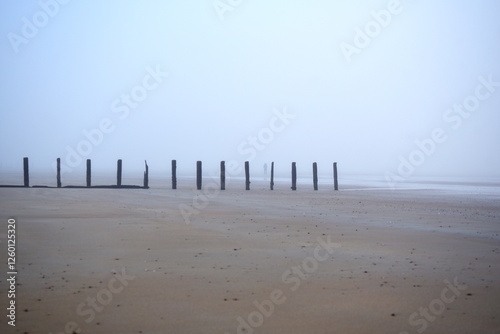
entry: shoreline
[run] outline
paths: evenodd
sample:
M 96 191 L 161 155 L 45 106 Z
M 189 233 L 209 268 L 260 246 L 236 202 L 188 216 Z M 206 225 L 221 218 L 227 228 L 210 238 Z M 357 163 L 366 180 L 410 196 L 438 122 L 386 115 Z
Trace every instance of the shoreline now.
M 500 177 L 481 177 L 477 178 L 455 177 L 412 177 L 392 185 L 381 176 L 353 175 L 339 176 L 339 190 L 356 189 L 373 189 L 404 190 L 420 189 L 439 190 L 470 190 L 474 187 L 476 192 L 483 190 L 490 193 L 500 193 Z M 35 174 L 30 177 L 30 186 L 47 187 L 56 187 L 56 177 L 48 174 Z M 18 187 L 23 187 L 22 173 L 5 173 L 0 175 L 0 185 Z M 116 184 L 116 174 L 108 173 L 93 173 L 92 178 L 92 185 L 111 186 Z M 85 187 L 85 175 L 80 176 L 62 177 L 62 187 L 72 186 Z M 156 177 L 150 174 L 149 183 L 152 187 L 159 185 L 159 189 L 170 188 L 171 180 L 170 176 Z M 196 176 L 177 175 L 178 185 L 183 185 L 186 189 L 190 183 L 195 189 L 196 181 Z M 298 176 L 296 185 L 305 190 L 313 187 L 312 176 Z M 122 178 L 122 184 L 135 185 L 142 185 L 144 179 L 137 177 L 133 177 L 131 173 L 126 173 Z M 319 189 L 333 188 L 333 177 L 319 174 Z M 269 177 L 262 176 L 250 178 L 251 185 L 256 185 L 260 188 L 265 187 L 269 188 Z M 235 185 L 245 186 L 245 178 L 241 176 L 235 177 L 226 176 L 226 186 L 233 185 L 234 189 L 238 189 Z M 274 182 L 280 189 L 291 184 L 291 177 L 275 177 Z M 220 183 L 219 175 L 203 175 L 203 184 Z

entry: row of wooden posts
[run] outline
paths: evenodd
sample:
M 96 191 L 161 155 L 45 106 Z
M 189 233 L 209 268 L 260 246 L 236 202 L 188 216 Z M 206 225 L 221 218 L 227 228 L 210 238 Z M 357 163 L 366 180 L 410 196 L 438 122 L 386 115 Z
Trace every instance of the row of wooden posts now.
M 68 188 L 140 188 L 149 189 L 149 170 L 147 162 L 145 160 L 145 166 L 143 186 L 131 185 L 122 185 L 122 159 L 117 160 L 117 178 L 116 185 L 106 185 L 92 186 L 91 181 L 91 159 L 86 159 L 86 186 L 64 186 Z M 198 191 L 202 189 L 202 161 L 197 161 L 196 168 L 196 183 Z M 225 161 L 220 161 L 220 189 L 225 191 L 226 183 L 226 178 Z M 23 158 L 24 178 L 24 186 L 16 186 L 19 187 L 29 187 L 29 162 L 27 157 Z M 172 189 L 177 189 L 177 160 L 171 160 L 172 184 Z M 291 169 L 292 184 L 291 189 L 296 191 L 297 187 L 297 175 L 296 162 L 292 162 Z M 245 161 L 245 189 L 250 191 L 250 172 L 249 161 Z M 313 189 L 318 191 L 318 182 L 317 163 L 313 162 Z M 59 157 L 57 160 L 57 188 L 62 188 L 61 175 L 61 162 Z M 334 190 L 338 190 L 337 163 L 333 162 L 333 168 Z M 270 190 L 274 190 L 274 162 L 272 162 L 270 173 Z M 15 186 L 2 186 L 5 187 L 17 187 Z M 36 187 L 46 187 L 44 186 L 33 186 Z
M 202 185 L 202 162 L 197 160 L 197 189 L 201 191 Z M 220 161 L 220 184 L 221 190 L 225 190 L 225 161 Z M 245 161 L 245 189 L 250 191 L 250 174 L 249 161 Z M 296 162 L 292 162 L 292 184 L 291 189 L 296 191 L 297 187 L 297 177 Z M 313 186 L 314 190 L 318 190 L 318 181 L 317 164 L 315 161 L 313 164 Z M 333 162 L 334 191 L 338 189 L 337 162 Z M 176 177 L 175 173 L 176 167 L 176 161 L 172 159 L 172 188 L 176 190 Z M 270 190 L 274 190 L 274 162 L 271 163 L 270 180 Z
M 122 184 L 122 161 L 120 158 L 117 162 L 117 180 L 116 185 L 91 185 L 91 160 L 87 158 L 86 165 L 86 186 L 76 186 L 72 185 L 62 186 L 61 177 L 61 162 L 60 158 L 57 158 L 57 165 L 56 169 L 57 173 L 56 178 L 56 187 L 59 188 L 142 188 L 146 189 L 149 188 L 149 169 L 146 161 L 145 164 L 145 168 L 143 186 L 135 185 L 126 185 Z M 0 185 L 0 187 L 30 187 L 29 168 L 29 160 L 26 156 L 24 159 L 23 157 L 24 181 L 24 185 Z M 31 187 L 40 188 L 52 188 L 54 187 L 46 186 L 35 185 Z

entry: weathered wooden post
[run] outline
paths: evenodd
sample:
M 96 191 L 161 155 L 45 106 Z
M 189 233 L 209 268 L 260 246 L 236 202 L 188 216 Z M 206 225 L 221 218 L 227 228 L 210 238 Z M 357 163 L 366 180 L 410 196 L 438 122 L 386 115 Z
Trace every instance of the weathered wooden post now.
M 61 169 L 60 162 L 61 162 L 60 158 L 57 158 L 57 174 L 56 178 L 57 182 L 57 187 L 60 188 L 61 188 L 62 184 L 61 183 Z
M 200 190 L 202 189 L 202 161 L 197 161 L 197 189 Z
M 28 157 L 24 157 L 23 160 L 24 178 L 24 187 L 29 187 L 29 162 Z
M 117 164 L 117 187 L 121 187 L 122 183 L 122 160 L 120 159 L 118 159 Z
M 297 177 L 296 172 L 296 162 L 292 162 L 292 185 L 291 189 L 295 191 L 296 189 L 296 181 Z
M 246 186 L 246 190 L 250 190 L 250 183 L 249 166 L 249 161 L 245 161 L 245 172 Z
M 317 168 L 317 164 L 315 161 L 313 164 L 313 186 L 315 191 L 319 190 L 318 189 L 318 181 Z
M 176 160 L 172 160 L 171 163 L 171 168 L 172 178 L 171 176 L 172 182 L 172 189 L 177 189 L 177 185 L 176 170 Z
M 274 186 L 274 162 L 271 163 L 270 185 L 270 190 L 273 190 Z
M 220 188 L 221 190 L 225 190 L 225 161 L 221 161 L 220 164 Z
M 86 161 L 86 185 L 87 187 L 91 187 L 91 161 L 92 160 L 88 159 Z
M 333 165 L 334 182 L 334 190 L 336 191 L 338 190 L 338 186 L 337 171 L 337 162 L 334 162 Z
M 150 188 L 149 187 L 148 182 L 149 184 L 149 177 L 148 173 L 149 173 L 148 169 L 148 165 L 146 159 L 145 162 L 145 169 L 144 176 L 143 187 L 146 189 Z

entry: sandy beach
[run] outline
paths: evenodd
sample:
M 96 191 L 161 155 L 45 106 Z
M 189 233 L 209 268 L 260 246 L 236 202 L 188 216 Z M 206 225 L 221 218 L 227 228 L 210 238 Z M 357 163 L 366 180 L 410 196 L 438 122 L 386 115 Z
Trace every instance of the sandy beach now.
M 432 189 L 367 189 L 343 186 L 339 192 L 325 186 L 314 192 L 311 186 L 301 186 L 292 192 L 287 185 L 279 185 L 271 192 L 264 183 L 253 183 L 250 192 L 235 183 L 223 192 L 207 185 L 203 191 L 194 190 L 194 184 L 181 184 L 178 190 L 169 189 L 169 182 L 151 180 L 148 190 L 9 188 L 0 189 L 2 275 L 0 281 L 3 314 L 0 323 L 2 333 L 328 333 L 500 333 L 500 195 Z M 9 218 L 16 220 L 16 258 L 15 327 L 8 325 L 7 227 Z

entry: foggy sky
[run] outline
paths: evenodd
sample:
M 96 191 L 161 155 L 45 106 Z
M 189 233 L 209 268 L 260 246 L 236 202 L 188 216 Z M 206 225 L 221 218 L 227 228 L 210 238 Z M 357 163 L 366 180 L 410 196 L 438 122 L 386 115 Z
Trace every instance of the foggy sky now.
M 312 162 L 318 162 L 320 173 L 329 173 L 335 160 L 342 172 L 405 178 L 425 175 L 500 176 L 500 4 L 496 1 L 414 1 L 241 0 L 165 1 L 41 1 L 2 1 L 0 5 L 0 75 L 0 172 L 22 169 L 22 157 L 29 156 L 32 173 L 53 172 L 55 159 L 61 157 L 65 173 L 81 173 L 89 157 L 97 170 L 114 170 L 118 158 L 124 159 L 124 169 L 141 171 L 147 159 L 152 176 L 169 175 L 170 159 L 177 159 L 179 170 L 194 173 L 196 160 L 202 160 L 205 168 L 217 170 L 220 160 L 233 161 L 242 166 L 246 159 L 261 173 L 264 162 L 276 161 L 277 167 L 288 171 L 293 160 L 301 171 L 310 171 Z

